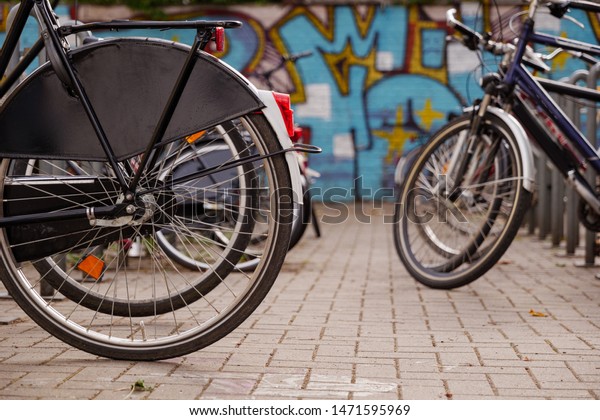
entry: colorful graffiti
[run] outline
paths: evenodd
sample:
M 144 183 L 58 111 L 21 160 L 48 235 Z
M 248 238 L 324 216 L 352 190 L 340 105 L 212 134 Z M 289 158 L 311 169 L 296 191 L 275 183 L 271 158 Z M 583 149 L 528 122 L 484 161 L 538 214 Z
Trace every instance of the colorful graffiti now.
M 287 67 L 282 89 L 291 92 L 298 124 L 309 127 L 313 143 L 323 148 L 323 154 L 312 158 L 311 165 L 323 174 L 317 185 L 327 198 L 328 191 L 348 190 L 348 197 L 358 195 L 371 196 L 379 190 L 393 187 L 395 166 L 401 156 L 418 145 L 445 122 L 449 115 L 460 112 L 462 106 L 481 94 L 476 83 L 481 66 L 478 55 L 455 43 L 448 43 L 445 16 L 446 6 L 325 6 L 291 7 L 274 12 L 265 7 L 264 13 L 236 14 L 257 32 L 253 37 L 243 36 L 244 52 L 253 51 L 253 56 L 238 64 L 238 68 L 247 73 L 273 65 L 279 55 L 311 50 L 313 55 Z M 465 21 L 506 37 L 510 32 L 509 20 L 519 9 L 512 6 L 491 8 L 489 0 L 479 3 L 462 2 L 459 11 Z M 595 42 L 600 34 L 600 22 L 597 17 L 575 12 L 572 16 L 585 24 L 585 30 L 567 22 L 562 28 L 558 19 L 543 17 L 539 25 L 545 32 L 568 34 L 578 39 Z M 552 63 L 557 78 L 567 74 L 582 65 L 566 55 L 560 55 Z M 354 191 L 356 177 L 361 177 L 362 191 Z M 491 57 L 486 57 L 487 64 L 495 64 Z
M 300 124 L 310 126 L 313 142 L 324 148 L 324 153 L 313 159 L 315 168 L 323 172 L 321 187 L 326 191 L 333 187 L 353 189 L 355 178 L 360 177 L 362 191 L 351 191 L 351 195 L 369 196 L 379 189 L 392 186 L 395 163 L 400 155 L 409 148 L 414 140 L 425 135 L 444 121 L 448 112 L 460 110 L 460 102 L 448 88 L 443 46 L 446 32 L 443 22 L 431 19 L 419 8 L 366 6 L 362 7 L 329 7 L 317 8 L 295 7 L 272 27 L 269 34 L 275 48 L 282 53 L 309 50 L 317 52 L 311 59 L 297 65 L 302 83 L 297 95 L 291 97 L 296 101 L 297 119 Z
M 384 189 L 393 187 L 395 166 L 400 157 L 418 145 L 465 105 L 480 95 L 476 82 L 482 68 L 494 69 L 495 59 L 472 52 L 457 43 L 449 42 L 445 18 L 446 6 L 386 6 L 365 4 L 359 5 L 263 6 L 204 9 L 176 15 L 188 19 L 216 17 L 243 21 L 244 28 L 228 31 L 228 49 L 219 57 L 257 82 L 251 75 L 274 67 L 282 55 L 311 51 L 312 55 L 287 66 L 275 73 L 276 89 L 290 93 L 294 104 L 296 121 L 310 133 L 310 141 L 324 149 L 322 154 L 311 157 L 310 165 L 322 174 L 315 187 L 317 195 L 327 198 L 346 190 L 346 199 L 358 195 L 369 197 Z M 509 39 L 512 35 L 509 23 L 510 17 L 520 10 L 515 6 L 490 7 L 490 0 L 479 2 L 460 2 L 460 16 L 467 24 Z M 600 37 L 600 17 L 574 11 L 571 16 L 584 24 L 584 29 L 570 22 L 543 15 L 537 26 L 546 32 L 565 35 L 589 42 L 597 42 Z M 584 65 L 572 57 L 562 53 L 553 60 L 554 77 L 559 78 Z M 158 35 L 190 44 L 192 34 L 169 31 Z M 361 191 L 356 190 L 356 178 L 360 178 Z M 141 32 L 129 35 L 149 35 Z

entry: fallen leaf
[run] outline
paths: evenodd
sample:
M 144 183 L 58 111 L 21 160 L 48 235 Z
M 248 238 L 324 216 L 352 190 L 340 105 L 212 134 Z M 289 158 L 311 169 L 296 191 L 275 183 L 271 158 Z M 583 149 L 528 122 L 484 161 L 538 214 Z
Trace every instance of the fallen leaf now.
M 130 386 L 130 390 L 129 394 L 123 399 L 127 399 L 134 393 L 132 392 L 152 391 L 154 387 L 146 386 L 143 379 L 138 379 L 135 383 Z
M 535 317 L 546 317 L 549 315 L 543 314 L 545 313 L 534 311 L 532 308 L 529 312 L 529 314 Z
M 146 386 L 143 379 L 139 379 L 131 386 L 133 390 L 138 391 L 145 391 L 150 389 L 147 387 Z

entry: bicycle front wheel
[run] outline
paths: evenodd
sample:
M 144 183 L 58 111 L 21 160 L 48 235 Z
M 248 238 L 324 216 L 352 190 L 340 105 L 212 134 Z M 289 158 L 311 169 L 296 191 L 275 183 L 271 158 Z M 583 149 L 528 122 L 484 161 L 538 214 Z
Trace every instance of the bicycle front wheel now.
M 512 132 L 501 119 L 491 114 L 486 114 L 474 139 L 468 136 L 471 126 L 471 115 L 465 115 L 449 123 L 433 136 L 413 163 L 400 190 L 395 210 L 394 229 L 395 244 L 399 257 L 413 278 L 429 287 L 446 289 L 463 286 L 477 279 L 491 268 L 505 252 L 519 229 L 523 216 L 530 203 L 531 194 L 523 188 L 523 168 L 518 144 Z M 462 168 L 462 173 L 457 180 L 457 168 Z
M 233 330 L 251 314 L 265 297 L 281 268 L 289 241 L 292 210 L 291 182 L 284 155 L 275 153 L 282 148 L 263 114 L 254 113 L 199 133 L 198 139 L 183 139 L 161 147 L 156 163 L 141 176 L 139 201 L 145 210 L 136 223 L 92 224 L 87 220 L 48 222 L 7 227 L 0 232 L 0 274 L 10 294 L 32 319 L 54 336 L 82 350 L 105 357 L 134 360 L 154 360 L 180 356 L 210 345 Z M 99 162 L 31 161 L 5 159 L 0 167 L 0 185 L 3 202 L 2 216 L 15 216 L 43 210 L 56 211 L 117 203 L 123 199 L 112 172 Z M 196 178 L 177 175 L 177 168 L 217 142 L 222 143 L 224 137 L 234 139 L 235 147 L 202 171 L 211 175 Z M 181 268 L 156 241 L 159 234 L 172 237 L 203 263 L 203 267 Z M 255 232 L 258 218 L 263 239 L 260 262 L 251 272 L 234 269 Z M 122 162 L 124 173 L 133 175 L 138 160 L 132 158 Z M 262 157 L 251 164 L 229 165 L 241 156 Z M 266 193 L 267 203 L 256 203 L 258 179 Z M 54 292 L 42 297 L 39 286 L 42 282 L 49 282 Z M 226 245 L 214 238 L 215 228 L 229 237 Z M 141 244 L 141 252 L 131 253 L 134 243 Z M 229 169 L 216 178 L 221 167 Z

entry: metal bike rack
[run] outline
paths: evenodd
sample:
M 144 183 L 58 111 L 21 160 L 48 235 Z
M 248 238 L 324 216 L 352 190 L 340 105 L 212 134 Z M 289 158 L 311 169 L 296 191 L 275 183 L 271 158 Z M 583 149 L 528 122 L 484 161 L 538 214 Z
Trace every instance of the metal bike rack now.
M 535 153 L 535 161 L 537 170 L 536 177 L 538 197 L 536 206 L 529 211 L 528 222 L 529 233 L 534 235 L 536 228 L 538 239 L 545 240 L 549 234 L 552 247 L 557 247 L 564 237 L 566 245 L 566 256 L 574 256 L 576 249 L 580 243 L 580 225 L 577 211 L 579 198 L 573 189 L 566 186 L 562 175 L 556 170 L 543 153 Z M 582 105 L 563 96 L 554 96 L 557 102 L 574 124 L 584 130 L 581 124 L 581 116 L 583 112 L 594 115 L 596 108 L 594 103 Z M 595 89 L 597 80 L 600 75 L 600 67 L 592 73 L 586 70 L 575 71 L 571 76 L 560 80 L 565 83 L 574 84 L 584 82 Z M 587 232 L 586 237 L 586 257 L 584 266 L 594 265 L 596 236 L 593 232 Z M 586 127 L 588 139 L 597 147 L 596 122 L 594 118 Z
M 538 189 L 538 199 L 536 211 L 537 218 L 538 236 L 539 240 L 544 240 L 547 236 L 551 227 L 551 196 L 550 192 L 551 186 L 551 175 L 547 157 L 542 152 L 535 157 L 537 171 L 536 174 Z
M 565 204 L 564 199 L 565 189 L 565 185 L 563 177 L 555 168 L 543 151 L 534 148 L 534 155 L 536 170 L 537 198 L 537 202 L 530 215 L 530 220 L 529 231 L 532 235 L 537 227 L 537 235 L 539 240 L 544 240 L 550 235 L 551 243 L 553 247 L 559 246 L 564 232 L 564 222 Z M 561 109 L 565 109 L 568 102 L 564 96 L 553 94 L 555 100 L 559 105 Z M 569 79 L 562 79 L 561 82 L 569 82 Z
M 565 214 L 565 183 L 562 174 L 551 164 L 551 177 L 550 206 L 550 234 L 552 247 L 557 247 L 559 246 L 564 234 Z M 557 95 L 555 99 L 559 105 L 561 109 L 566 109 L 567 105 L 569 102 L 566 97 Z M 559 81 L 568 83 L 572 81 L 566 78 Z
M 590 101 L 587 108 L 586 129 L 586 134 L 589 142 L 596 148 L 598 147 L 597 134 L 597 127 L 596 116 L 597 108 L 596 103 Z M 594 266 L 595 261 L 597 233 L 590 231 L 586 231 L 585 240 L 585 255 L 584 266 Z M 587 86 L 590 88 L 596 89 L 598 84 L 598 80 L 600 77 L 600 63 L 595 65 L 590 69 L 587 81 Z M 589 171 L 587 178 L 590 185 L 595 186 L 596 184 L 596 175 L 593 171 Z
M 580 226 L 577 211 L 579 197 L 572 188 L 566 188 L 566 202 L 564 230 L 566 245 L 566 256 L 573 256 L 580 242 Z M 581 115 L 583 107 L 575 102 L 566 100 L 563 108 L 569 117 L 577 127 L 581 127 Z M 567 83 L 576 84 L 583 81 L 587 82 L 589 75 L 588 70 L 578 70 L 568 78 Z

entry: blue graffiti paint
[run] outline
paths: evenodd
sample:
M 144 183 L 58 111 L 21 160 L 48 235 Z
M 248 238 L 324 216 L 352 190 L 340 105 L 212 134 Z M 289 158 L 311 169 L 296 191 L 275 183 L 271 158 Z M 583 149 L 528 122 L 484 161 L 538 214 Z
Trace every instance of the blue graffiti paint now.
M 477 80 L 482 71 L 477 53 L 445 43 L 445 30 L 436 24 L 418 29 L 418 35 L 410 32 L 417 22 L 410 22 L 411 16 L 426 21 L 428 8 L 421 8 L 419 14 L 411 14 L 411 8 L 403 6 L 357 8 L 344 5 L 326 8 L 319 6 L 298 9 L 290 8 L 275 21 L 271 15 L 262 22 L 257 12 L 244 16 L 241 8 L 229 13 L 227 8 L 217 8 L 201 18 L 242 20 L 244 28 L 227 31 L 228 48 L 223 60 L 242 71 L 258 59 L 273 59 L 273 48 L 280 48 L 282 53 L 296 53 L 309 50 L 315 54 L 296 63 L 299 86 L 289 86 L 291 92 L 302 88 L 307 97 L 304 102 L 294 104 L 297 123 L 310 128 L 313 143 L 323 148 L 322 155 L 311 156 L 310 165 L 323 174 L 316 186 L 327 198 L 327 191 L 352 190 L 355 175 L 361 176 L 366 196 L 382 187 L 389 187 L 393 182 L 393 168 L 397 159 L 416 145 L 411 139 L 423 140 L 441 125 L 450 112 L 459 112 L 461 107 L 481 95 Z M 566 20 L 557 25 L 549 24 L 546 32 L 561 34 L 588 42 L 598 42 L 586 13 L 574 11 L 570 15 L 585 24 L 584 30 Z M 116 34 L 159 37 L 188 44 L 192 42 L 193 31 L 137 31 Z M 585 66 L 578 59 L 562 57 L 549 77 L 560 79 Z M 467 24 L 482 28 L 483 19 L 474 8 L 465 8 L 461 16 Z M 25 46 L 30 45 L 38 34 L 33 23 L 28 28 L 23 41 Z M 485 71 L 496 69 L 497 58 L 484 53 Z M 415 61 L 419 64 L 420 74 L 406 74 Z M 415 50 L 414 36 L 419 36 L 421 50 Z M 261 56 L 264 40 L 269 44 L 266 56 Z M 273 29 L 278 40 L 271 38 Z M 66 14 L 65 8 L 58 14 Z M 115 36 L 111 33 L 98 35 Z

